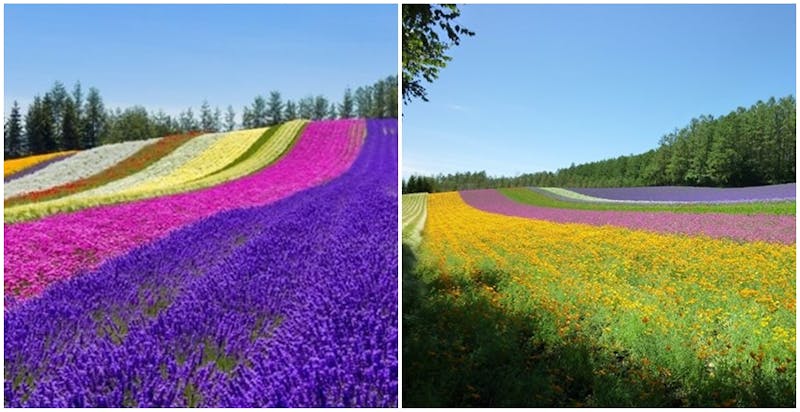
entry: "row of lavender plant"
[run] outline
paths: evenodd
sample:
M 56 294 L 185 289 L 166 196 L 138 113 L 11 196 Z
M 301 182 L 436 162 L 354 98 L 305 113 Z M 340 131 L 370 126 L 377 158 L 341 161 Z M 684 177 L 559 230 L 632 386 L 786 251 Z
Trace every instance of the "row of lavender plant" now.
M 48 285 L 70 277 L 83 270 L 95 268 L 110 258 L 124 254 L 136 246 L 159 238 L 176 229 L 218 212 L 248 206 L 262 206 L 337 177 L 352 164 L 361 146 L 364 128 L 363 120 L 314 121 L 305 130 L 291 151 L 273 165 L 253 174 L 205 189 L 120 204 L 108 205 L 50 216 L 34 221 L 5 225 L 4 253 L 6 308 L 18 301 L 39 295 Z
M 397 122 L 393 121 L 369 121 L 367 141 L 352 168 L 338 179 L 267 206 L 221 212 L 108 262 L 94 272 L 53 285 L 41 297 L 22 302 L 5 315 L 5 404 L 9 406 L 397 406 L 397 192 Z
M 727 238 L 743 241 L 759 241 L 792 244 L 796 243 L 795 216 L 783 215 L 742 215 L 718 213 L 691 213 L 581 210 L 539 207 L 515 202 L 495 189 L 462 191 L 460 193 L 465 202 L 471 206 L 484 211 L 506 215 L 538 219 L 564 223 L 581 223 L 599 226 L 610 225 L 662 233 L 693 235 L 703 235 L 715 238 Z

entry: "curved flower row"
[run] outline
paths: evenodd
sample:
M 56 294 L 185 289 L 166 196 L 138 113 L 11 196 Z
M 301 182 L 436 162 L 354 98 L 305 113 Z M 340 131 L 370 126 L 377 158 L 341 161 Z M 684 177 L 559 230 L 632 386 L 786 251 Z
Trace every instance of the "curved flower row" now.
M 413 246 L 418 245 L 421 240 L 421 233 L 424 227 L 426 216 L 427 193 L 403 194 L 402 211 L 402 226 L 403 242 Z
M 72 154 L 77 153 L 77 151 L 64 151 L 53 153 L 29 156 L 21 158 L 4 161 L 4 178 L 6 179 L 17 173 L 47 161 L 65 157 Z
M 571 192 L 586 196 L 592 200 L 603 199 L 607 201 L 635 201 L 658 202 L 741 202 L 791 200 L 796 199 L 796 183 L 749 187 L 733 188 L 696 187 L 678 186 L 642 187 L 602 188 L 571 188 Z
M 356 157 L 364 137 L 364 122 L 357 120 L 318 121 L 309 125 L 292 150 L 272 166 L 254 174 L 206 189 L 117 205 L 102 206 L 71 213 L 54 215 L 34 221 L 5 225 L 5 289 L 7 307 L 11 298 L 24 299 L 38 295 L 50 284 L 71 277 L 79 271 L 94 268 L 111 257 L 118 256 L 134 247 L 159 238 L 180 227 L 225 210 L 265 205 L 303 190 L 323 183 L 339 175 L 348 168 Z
M 712 393 L 691 393 L 731 382 L 742 397 L 753 397 L 752 389 L 768 387 L 789 392 L 754 393 L 785 405 L 794 403 L 796 356 L 795 348 L 796 324 L 795 246 L 759 242 L 740 243 L 729 240 L 657 234 L 614 227 L 556 223 L 483 212 L 466 204 L 457 192 L 428 195 L 428 218 L 419 263 L 435 273 L 452 288 L 440 288 L 454 307 L 466 307 L 475 294 L 459 293 L 459 285 L 473 285 L 495 309 L 511 317 L 527 316 L 538 321 L 532 341 L 543 344 L 542 353 L 566 344 L 594 349 L 593 356 L 581 357 L 576 367 L 591 368 L 596 384 L 615 381 L 604 376 L 626 372 L 634 386 L 658 392 L 677 388 L 691 399 L 713 399 Z M 569 386 L 568 375 L 575 376 L 578 371 L 564 370 L 557 384 Z M 469 357 L 473 348 L 440 356 Z
M 186 190 L 193 190 L 200 187 L 206 187 L 251 174 L 266 167 L 274 162 L 287 152 L 309 121 L 300 119 L 284 123 L 278 127 L 271 128 L 247 152 L 223 169 L 201 179 L 187 183 L 182 187 Z
M 213 173 L 223 168 L 242 154 L 268 129 L 261 128 L 230 132 L 224 135 L 200 154 L 173 171 L 169 175 L 145 181 L 118 194 L 145 192 L 166 187 L 179 186 L 189 181 L 197 179 Z
M 367 141 L 352 168 L 338 179 L 267 206 L 234 210 L 211 216 L 106 264 L 94 272 L 55 285 L 41 297 L 21 304 L 5 314 L 6 394 L 6 406 L 95 407 L 101 406 L 196 407 L 397 407 L 397 196 L 396 192 L 397 136 L 380 133 L 391 128 L 391 121 L 370 121 Z M 305 137 L 326 132 L 346 132 L 341 123 L 311 124 Z
M 497 189 L 506 196 L 517 202 L 537 206 L 568 209 L 622 211 L 697 213 L 755 214 L 796 215 L 796 201 L 751 202 L 703 203 L 696 202 L 688 203 L 664 202 L 636 202 L 618 201 L 598 202 L 576 199 L 580 194 L 570 195 L 561 189 L 557 188 L 519 187 Z
M 187 142 L 168 155 L 158 161 L 140 172 L 119 180 L 115 181 L 92 190 L 77 194 L 72 198 L 86 198 L 101 194 L 109 194 L 118 193 L 145 182 L 161 178 L 169 175 L 174 171 L 193 159 L 223 137 L 225 133 L 213 133 L 199 136 Z
M 89 150 L 82 151 L 62 161 L 53 164 L 37 172 L 4 184 L 4 199 L 46 189 L 65 184 L 88 177 L 103 171 L 135 153 L 144 147 L 157 142 L 158 138 L 144 140 L 119 143 L 100 146 Z
M 692 235 L 703 235 L 715 238 L 728 238 L 744 241 L 759 241 L 792 244 L 796 242 L 795 216 L 781 215 L 739 215 L 706 213 L 702 214 L 659 212 L 602 211 L 547 208 L 527 205 L 514 202 L 494 189 L 465 191 L 459 192 L 467 204 L 481 210 L 511 216 L 516 216 L 565 223 L 584 223 L 598 226 L 607 225 L 664 233 Z
M 139 172 L 182 145 L 188 140 L 198 134 L 193 132 L 191 133 L 167 136 L 163 137 L 153 144 L 144 147 L 134 154 L 113 166 L 95 175 L 63 185 L 37 192 L 33 192 L 22 196 L 7 199 L 4 205 L 8 207 L 31 202 L 40 202 L 59 198 L 91 189 Z
M 59 162 L 69 158 L 70 157 L 75 155 L 79 151 L 74 151 L 68 153 L 61 156 L 53 157 L 48 160 L 36 163 L 35 165 L 25 168 L 15 173 L 11 174 L 4 178 L 4 183 L 6 183 L 19 178 L 33 174 L 51 165 L 51 164 Z
M 20 208 L 10 208 L 5 211 L 5 222 L 14 222 L 22 220 L 29 220 L 61 212 L 78 210 L 96 206 L 120 203 L 202 189 L 250 174 L 271 164 L 284 154 L 299 134 L 306 121 L 300 120 L 286 123 L 267 130 L 243 153 L 233 161 L 222 161 L 218 158 L 205 159 L 212 166 L 206 167 L 199 165 L 198 169 L 206 170 L 215 169 L 217 170 L 199 178 L 167 184 L 160 179 L 150 179 L 146 187 L 136 190 L 132 188 L 122 189 L 117 192 L 107 194 L 90 191 L 52 201 L 26 205 Z M 130 177 L 127 182 L 144 178 L 147 173 L 158 174 L 169 170 L 167 162 L 163 162 L 164 168 L 154 169 Z M 113 182 L 107 185 L 104 189 L 128 184 Z M 191 158 L 186 163 L 194 163 L 195 158 Z M 207 150 L 196 156 L 204 156 Z M 177 158 L 173 158 L 174 163 L 178 163 Z M 176 176 L 173 171 L 170 176 Z M 184 169 L 183 165 L 177 168 Z

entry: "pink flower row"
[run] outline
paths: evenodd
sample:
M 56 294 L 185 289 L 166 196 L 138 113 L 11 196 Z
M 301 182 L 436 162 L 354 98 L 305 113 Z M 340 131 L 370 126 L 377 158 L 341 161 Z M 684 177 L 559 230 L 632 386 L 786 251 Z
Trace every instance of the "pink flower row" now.
M 123 254 L 135 247 L 162 237 L 176 229 L 217 213 L 233 209 L 265 205 L 333 179 L 348 169 L 356 157 L 363 141 L 365 125 L 363 120 L 316 121 L 309 124 L 291 151 L 276 163 L 254 174 L 207 189 L 117 205 L 104 206 L 51 216 L 39 220 L 5 226 L 5 295 L 22 300 L 38 295 L 50 284 L 70 277 L 84 270 L 93 269 L 106 260 Z
M 609 225 L 668 234 L 705 235 L 714 238 L 728 238 L 741 241 L 761 241 L 791 245 L 796 243 L 796 216 L 780 215 L 752 215 L 732 214 L 652 212 L 626 211 L 597 211 L 550 208 L 527 205 L 515 202 L 497 191 L 489 190 L 460 191 L 461 196 L 468 205 L 484 211 L 506 215 L 545 220 L 563 223 L 581 223 L 599 226 Z

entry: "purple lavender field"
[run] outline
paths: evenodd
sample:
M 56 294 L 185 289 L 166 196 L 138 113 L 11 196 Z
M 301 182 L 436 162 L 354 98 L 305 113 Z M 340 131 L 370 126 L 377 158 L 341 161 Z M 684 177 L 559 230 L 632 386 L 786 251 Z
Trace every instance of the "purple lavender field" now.
M 41 296 L 19 303 L 5 313 L 5 406 L 12 407 L 397 407 L 398 385 L 397 265 L 397 120 L 371 120 L 367 122 L 367 137 L 355 162 L 340 178 L 264 206 L 230 210 L 209 216 L 106 262 L 95 270 L 52 285 Z
M 794 200 L 796 196 L 796 183 L 791 183 L 777 185 L 731 188 L 694 187 L 680 186 L 636 187 L 606 188 L 570 188 L 570 190 L 584 195 L 614 200 L 673 202 L 704 202 L 713 203 L 769 201 L 786 200 Z

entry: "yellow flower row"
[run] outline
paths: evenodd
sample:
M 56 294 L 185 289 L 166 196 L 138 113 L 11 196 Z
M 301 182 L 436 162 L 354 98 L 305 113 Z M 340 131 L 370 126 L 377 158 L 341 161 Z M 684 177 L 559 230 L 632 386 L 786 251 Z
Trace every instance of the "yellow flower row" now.
M 765 367 L 779 370 L 795 363 L 796 247 L 762 242 L 745 243 L 707 238 L 657 234 L 620 228 L 558 223 L 486 213 L 468 206 L 456 192 L 428 195 L 427 217 L 420 252 L 420 263 L 438 268 L 441 277 L 449 280 L 474 282 L 490 271 L 501 274 L 497 284 L 486 284 L 486 290 L 504 311 L 546 313 L 556 321 L 558 336 L 585 336 L 607 348 L 621 347 L 634 348 L 654 364 L 675 365 L 678 351 L 705 363 L 725 361 L 729 364 L 741 363 L 749 357 L 768 355 Z
M 201 153 L 166 176 L 143 182 L 126 190 L 120 194 L 152 191 L 170 187 L 179 186 L 196 179 L 203 177 L 221 169 L 238 158 L 265 132 L 268 128 L 259 128 L 229 132 Z
M 45 154 L 24 157 L 22 158 L 4 161 L 4 177 L 5 177 L 54 158 L 69 155 L 78 151 L 63 151 L 60 152 Z

